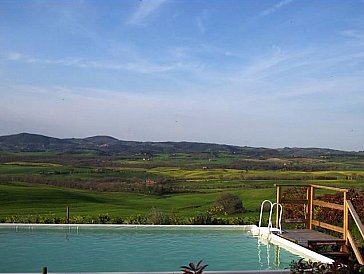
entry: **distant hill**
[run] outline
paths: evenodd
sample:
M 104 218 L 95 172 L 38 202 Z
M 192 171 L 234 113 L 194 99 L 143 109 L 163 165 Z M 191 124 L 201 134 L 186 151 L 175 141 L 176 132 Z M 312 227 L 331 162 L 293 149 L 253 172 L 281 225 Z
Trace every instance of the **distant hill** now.
M 14 145 L 27 145 L 31 144 L 38 145 L 48 145 L 52 143 L 57 144 L 64 142 L 62 139 L 55 138 L 41 135 L 26 133 L 21 133 L 19 134 L 3 136 L 0 137 L 0 142 L 5 144 Z
M 189 142 L 147 142 L 127 141 L 119 140 L 113 137 L 107 136 L 96 136 L 84 138 L 67 138 L 63 139 L 35 134 L 25 133 L 10 135 L 0 137 L 0 151 L 21 152 L 29 151 L 40 152 L 47 151 L 64 152 L 68 152 L 72 153 L 86 151 L 93 151 L 104 154 L 116 154 L 120 153 L 127 154 L 135 154 L 144 153 L 148 154 L 169 153 L 214 153 L 221 152 L 231 154 L 245 155 L 249 157 L 314 157 L 340 155 L 341 156 L 360 155 L 364 155 L 364 152 L 352 152 L 329 149 L 317 148 L 283 148 L 275 149 L 267 148 L 243 147 L 220 144 Z
M 92 143 L 101 145 L 104 144 L 113 144 L 118 142 L 119 140 L 113 137 L 107 136 L 94 136 L 92 137 L 88 137 L 83 139 L 83 140 L 88 141 Z

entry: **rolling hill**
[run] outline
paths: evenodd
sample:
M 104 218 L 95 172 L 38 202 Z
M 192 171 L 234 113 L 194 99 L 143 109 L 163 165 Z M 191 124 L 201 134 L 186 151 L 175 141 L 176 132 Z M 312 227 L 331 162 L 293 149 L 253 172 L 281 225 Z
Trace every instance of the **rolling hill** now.
M 343 151 L 323 148 L 284 148 L 274 149 L 270 148 L 243 147 L 221 144 L 190 142 L 144 142 L 119 140 L 113 137 L 107 136 L 96 136 L 84 138 L 64 138 L 64 139 L 28 133 L 21 133 L 12 135 L 0 136 L 0 151 L 19 152 L 44 152 L 48 151 L 61 152 L 68 152 L 72 153 L 86 151 L 94 151 L 98 153 L 109 154 L 111 155 L 120 153 L 129 154 L 145 153 L 146 154 L 171 153 L 223 153 L 244 155 L 250 157 L 310 157 L 331 156 L 335 155 L 346 156 L 364 155 L 364 151 L 356 152 Z

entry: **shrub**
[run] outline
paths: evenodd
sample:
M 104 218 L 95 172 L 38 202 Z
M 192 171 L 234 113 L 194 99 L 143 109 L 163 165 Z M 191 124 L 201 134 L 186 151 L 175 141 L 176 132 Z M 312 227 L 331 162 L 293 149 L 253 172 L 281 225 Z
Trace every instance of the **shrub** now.
M 157 211 L 157 210 L 153 208 L 149 214 L 147 218 L 149 224 L 158 225 L 166 225 L 170 224 L 170 220 L 169 216 L 163 213 L 164 212 Z
M 348 199 L 350 199 L 354 206 L 357 213 L 358 213 L 359 217 L 362 222 L 364 221 L 364 202 L 363 204 L 364 196 L 364 189 L 361 190 L 349 189 L 348 195 Z M 317 217 L 320 219 L 330 221 L 333 223 L 340 223 L 342 220 L 342 212 L 324 208 L 320 208 L 317 213 Z M 324 201 L 339 204 L 343 204 L 343 197 L 342 193 L 338 193 L 334 194 L 327 194 L 319 198 Z
M 160 224 L 164 225 L 168 224 L 179 225 L 236 225 L 257 224 L 258 219 L 254 217 L 243 217 L 213 216 L 210 214 L 201 214 L 189 217 L 182 217 L 175 214 L 170 215 L 154 210 L 147 216 L 139 215 L 130 216 L 124 219 L 120 217 L 112 217 L 107 214 L 101 214 L 97 216 L 91 216 L 87 215 L 83 216 L 71 216 L 69 220 L 69 224 L 144 224 Z M 67 224 L 67 217 L 57 217 L 53 214 L 49 214 L 47 215 L 30 215 L 22 216 L 14 215 L 5 217 L 0 219 L 0 223 L 46 223 Z
M 139 215 L 131 216 L 129 217 L 124 220 L 124 223 L 127 224 L 147 224 L 147 218 L 144 216 L 137 214 Z
M 222 193 L 216 200 L 215 202 L 216 206 L 221 206 L 226 214 L 228 214 L 241 213 L 245 211 L 242 201 L 239 196 L 236 195 L 231 193 Z
M 296 262 L 292 261 L 290 265 L 290 273 L 295 274 L 343 274 L 350 273 L 349 269 L 346 266 L 339 263 L 335 262 L 332 264 L 328 264 L 317 262 L 308 261 L 304 261 L 304 259 L 301 259 Z
M 215 215 L 219 215 L 225 212 L 224 207 L 220 205 L 218 206 L 214 206 L 210 208 L 207 210 L 207 214 L 214 216 Z
M 305 214 L 305 206 L 300 204 L 284 204 L 283 217 L 281 218 L 286 219 L 306 219 L 307 217 Z M 295 187 L 291 187 L 286 189 L 282 194 L 282 199 L 296 200 L 305 199 L 306 197 L 306 187 L 302 187 L 299 186 Z
M 111 219 L 108 214 L 99 214 L 98 218 L 98 222 L 101 224 L 105 224 L 110 223 Z

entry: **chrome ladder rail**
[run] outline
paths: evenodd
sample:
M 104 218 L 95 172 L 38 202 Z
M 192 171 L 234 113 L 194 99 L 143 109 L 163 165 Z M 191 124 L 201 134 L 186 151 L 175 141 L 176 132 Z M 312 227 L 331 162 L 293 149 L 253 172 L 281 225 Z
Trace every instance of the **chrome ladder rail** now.
M 282 224 L 281 226 L 282 213 L 283 209 L 281 204 L 277 203 L 273 203 L 269 200 L 264 200 L 261 205 L 260 216 L 258 229 L 260 230 L 262 223 L 263 212 L 264 208 L 264 205 L 267 201 L 270 205 L 269 215 L 268 226 L 268 235 L 269 235 L 272 228 L 273 228 L 272 219 L 273 212 L 274 206 L 277 206 L 279 213 L 278 223 L 278 227 L 276 227 L 279 231 L 280 235 L 282 232 Z

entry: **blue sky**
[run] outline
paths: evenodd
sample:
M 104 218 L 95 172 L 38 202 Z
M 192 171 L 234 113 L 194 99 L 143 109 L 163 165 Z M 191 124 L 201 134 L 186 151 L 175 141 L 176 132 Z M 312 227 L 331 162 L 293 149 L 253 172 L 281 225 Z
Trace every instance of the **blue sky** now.
M 325 147 L 348 150 L 364 150 L 364 0 L 326 1 L 279 0 L 275 1 L 183 0 L 65 1 L 12 1 L 0 0 L 0 135 L 29 132 L 59 137 L 83 137 L 102 134 L 126 140 L 157 141 L 194 141 L 270 147 Z

